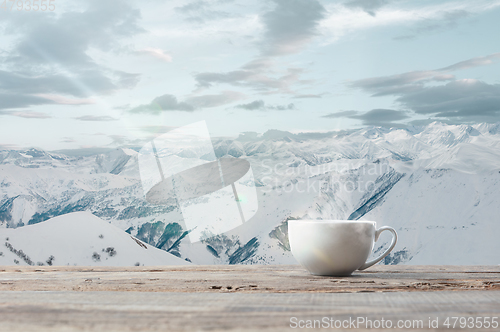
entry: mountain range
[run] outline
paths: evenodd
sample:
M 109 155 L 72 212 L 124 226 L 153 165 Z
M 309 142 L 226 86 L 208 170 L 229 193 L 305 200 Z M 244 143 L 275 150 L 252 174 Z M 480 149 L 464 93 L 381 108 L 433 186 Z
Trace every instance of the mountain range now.
M 435 122 L 423 127 L 393 128 L 372 127 L 323 133 L 292 133 L 274 130 L 263 134 L 245 133 L 234 139 L 222 138 L 212 139 L 216 158 L 242 158 L 249 162 L 253 171 L 258 200 L 258 211 L 251 219 L 226 233 L 210 236 L 191 244 L 180 208 L 174 198 L 161 206 L 147 203 L 141 184 L 137 148 L 120 148 L 97 154 L 51 152 L 38 149 L 0 151 L 0 235 L 15 240 L 6 241 L 0 255 L 0 264 L 46 264 L 51 256 L 54 264 L 86 265 L 99 264 L 122 265 L 143 265 L 192 263 L 199 264 L 283 264 L 296 263 L 290 252 L 286 222 L 293 219 L 344 219 L 377 221 L 377 226 L 388 225 L 397 229 L 399 239 L 396 249 L 381 263 L 386 264 L 499 264 L 500 243 L 495 239 L 500 232 L 500 124 L 451 125 Z M 159 252 L 153 259 L 139 253 L 141 243 Z M 390 237 L 383 234 L 375 246 L 375 254 L 388 245 Z M 116 248 L 116 257 L 106 253 L 107 248 Z M 22 251 L 30 260 L 21 259 L 15 252 Z M 89 226 L 86 232 L 71 231 L 83 226 Z M 116 235 L 117 239 L 108 243 L 99 237 L 101 233 L 106 241 Z M 91 259 L 94 252 L 100 255 L 101 261 Z M 67 244 L 59 246 L 51 245 L 55 241 Z M 47 251 L 37 252 L 46 245 Z M 35 234 L 47 234 L 44 238 Z

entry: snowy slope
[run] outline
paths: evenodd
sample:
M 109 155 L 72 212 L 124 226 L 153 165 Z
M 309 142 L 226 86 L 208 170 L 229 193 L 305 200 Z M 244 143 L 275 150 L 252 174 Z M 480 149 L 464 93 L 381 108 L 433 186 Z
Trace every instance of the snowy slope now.
M 367 220 L 375 220 L 396 228 L 399 236 L 399 241 L 393 253 L 386 261 L 394 263 L 425 264 L 468 264 L 475 265 L 500 264 L 500 242 L 498 238 L 500 231 L 500 171 L 478 174 L 466 174 L 450 169 L 428 170 L 415 172 L 401 179 L 384 198 L 385 201 L 362 217 Z M 386 241 L 390 241 L 390 236 L 386 236 Z
M 0 248 L 0 265 L 79 265 L 92 266 L 96 265 L 117 266 L 152 265 L 185 265 L 189 263 L 164 251 L 151 246 L 140 241 L 114 226 L 87 212 L 76 212 L 57 217 L 35 225 L 31 225 L 14 229 L 0 229 L 0 239 L 4 242 Z

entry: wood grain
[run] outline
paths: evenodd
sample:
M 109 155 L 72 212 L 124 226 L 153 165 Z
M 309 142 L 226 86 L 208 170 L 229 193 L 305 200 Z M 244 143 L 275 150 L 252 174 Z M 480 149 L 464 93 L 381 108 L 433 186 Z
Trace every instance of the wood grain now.
M 298 266 L 212 266 L 115 268 L 105 267 L 21 267 L 0 267 L 0 331 L 259 331 L 291 331 L 292 318 L 304 321 L 321 321 L 325 319 L 344 320 L 363 318 L 370 320 L 388 319 L 395 324 L 400 320 L 422 321 L 424 325 L 419 331 L 438 330 L 464 330 L 459 328 L 449 329 L 442 324 L 447 317 L 500 317 L 500 268 L 496 266 L 377 266 L 344 278 L 312 276 Z M 439 329 L 429 329 L 429 319 L 439 319 Z M 357 330 L 364 331 L 367 327 L 362 325 Z M 483 329 L 490 332 L 499 329 Z M 390 329 L 394 331 L 409 329 Z
M 496 266 L 376 266 L 368 270 L 355 272 L 351 277 L 327 277 L 313 276 L 299 266 L 282 265 L 266 266 L 247 265 L 229 266 L 218 266 L 160 267 L 131 267 L 127 268 L 109 267 L 6 267 L 0 268 L 0 290 L 21 291 L 130 291 L 153 292 L 241 292 L 245 293 L 268 292 L 276 293 L 309 292 L 350 292 L 428 291 L 461 290 L 500 290 L 500 267 Z

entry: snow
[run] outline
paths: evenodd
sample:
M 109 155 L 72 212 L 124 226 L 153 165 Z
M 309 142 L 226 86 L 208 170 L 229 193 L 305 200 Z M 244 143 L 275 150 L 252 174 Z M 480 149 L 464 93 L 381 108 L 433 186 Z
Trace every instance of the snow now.
M 112 266 L 158 265 L 186 265 L 190 263 L 164 251 L 151 246 L 140 241 L 114 226 L 88 212 L 76 212 L 53 218 L 42 223 L 13 229 L 0 229 L 0 239 L 4 242 L 1 247 L 0 265 L 14 265 L 16 260 L 22 265 L 28 265 L 30 261 L 36 265 L 74 265 L 95 266 L 99 265 Z M 12 251 L 22 251 L 28 258 L 24 259 Z M 54 257 L 51 264 L 47 263 L 52 255 Z
M 407 264 L 441 264 L 464 265 L 499 264 L 500 241 L 497 240 L 500 233 L 500 223 L 498 217 L 500 213 L 500 175 L 498 171 L 479 175 L 462 173 L 454 170 L 421 170 L 401 179 L 385 197 L 385 202 L 365 215 L 363 219 L 380 221 L 378 223 L 393 226 L 398 232 L 399 240 L 394 252 L 408 252 Z

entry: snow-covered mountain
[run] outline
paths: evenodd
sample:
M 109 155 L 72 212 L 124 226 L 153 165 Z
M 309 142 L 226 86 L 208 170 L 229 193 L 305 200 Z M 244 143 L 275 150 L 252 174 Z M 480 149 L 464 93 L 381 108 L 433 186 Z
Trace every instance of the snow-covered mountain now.
M 205 238 L 202 242 L 191 243 L 177 202 L 174 197 L 162 205 L 151 205 L 145 199 L 140 180 L 137 151 L 129 149 L 117 149 L 103 154 L 76 157 L 33 149 L 22 151 L 0 151 L 0 227 L 26 229 L 33 225 L 43 227 L 50 218 L 78 211 L 87 211 L 148 244 L 198 264 L 217 264 L 296 263 L 290 253 L 287 232 L 287 220 L 296 218 L 353 219 L 375 220 L 380 225 L 389 225 L 397 229 L 400 239 L 393 253 L 384 260 L 384 264 L 499 264 L 500 243 L 494 239 L 500 232 L 500 124 L 450 125 L 435 122 L 427 126 L 402 129 L 376 127 L 326 133 L 305 133 L 295 134 L 274 130 L 261 135 L 247 133 L 236 139 L 222 139 L 212 140 L 217 158 L 242 158 L 248 160 L 253 170 L 260 208 L 253 218 L 227 233 Z M 390 239 L 382 236 L 375 249 L 379 250 Z M 179 157 L 190 155 L 184 151 Z
M 0 265 L 11 265 L 15 264 L 32 265 L 79 265 L 92 266 L 96 265 L 115 266 L 168 265 L 185 265 L 189 263 L 164 251 L 149 245 L 133 237 L 125 232 L 88 212 L 75 212 L 53 218 L 42 223 L 13 229 L 0 229 L 0 238 L 5 241 L 4 247 L 0 253 Z

